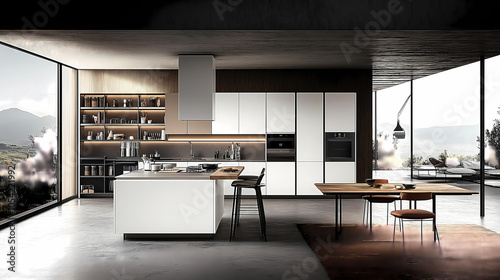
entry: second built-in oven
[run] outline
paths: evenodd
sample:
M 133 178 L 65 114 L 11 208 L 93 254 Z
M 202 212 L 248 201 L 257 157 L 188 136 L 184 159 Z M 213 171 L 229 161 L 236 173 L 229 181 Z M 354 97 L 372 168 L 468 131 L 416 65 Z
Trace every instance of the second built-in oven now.
M 355 162 L 355 132 L 327 132 L 325 136 L 325 161 L 332 162 Z

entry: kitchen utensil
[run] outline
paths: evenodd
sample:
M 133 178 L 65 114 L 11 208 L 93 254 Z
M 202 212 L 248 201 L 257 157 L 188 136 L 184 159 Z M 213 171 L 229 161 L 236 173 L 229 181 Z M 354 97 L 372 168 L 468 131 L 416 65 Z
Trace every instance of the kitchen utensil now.
M 114 134 L 113 136 L 113 140 L 122 140 L 124 138 L 124 134 Z
M 175 163 L 163 163 L 162 166 L 162 170 L 168 170 L 172 169 L 178 165 Z
M 143 153 L 142 158 L 144 164 L 144 168 L 143 166 L 144 171 L 150 171 L 151 169 L 151 162 L 150 158 L 147 157 L 145 153 L 144 155 Z
M 155 149 L 154 159 L 160 159 L 160 153 L 156 150 Z
M 151 171 L 160 171 L 161 169 L 161 164 L 151 164 Z
M 202 164 L 200 164 L 203 169 L 216 169 L 218 168 L 218 164 L 204 163 Z

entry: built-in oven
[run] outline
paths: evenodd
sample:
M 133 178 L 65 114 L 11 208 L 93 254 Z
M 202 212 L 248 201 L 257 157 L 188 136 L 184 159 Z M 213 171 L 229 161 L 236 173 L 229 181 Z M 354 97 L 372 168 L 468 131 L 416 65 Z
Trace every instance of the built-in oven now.
M 267 134 L 267 161 L 291 162 L 295 161 L 295 134 Z
M 325 161 L 334 162 L 355 162 L 355 132 L 327 132 L 325 136 Z

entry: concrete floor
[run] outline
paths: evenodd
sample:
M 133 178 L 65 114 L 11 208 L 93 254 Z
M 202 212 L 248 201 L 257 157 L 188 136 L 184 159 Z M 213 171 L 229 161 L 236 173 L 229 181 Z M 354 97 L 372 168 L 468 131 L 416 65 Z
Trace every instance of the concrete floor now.
M 268 242 L 260 240 L 257 216 L 243 216 L 234 241 L 228 242 L 231 200 L 225 200 L 225 215 L 214 239 L 204 240 L 125 241 L 121 235 L 113 233 L 113 208 L 112 199 L 75 199 L 63 205 L 40 214 L 16 225 L 17 260 L 15 273 L 7 271 L 8 237 L 10 233 L 8 228 L 0 231 L 0 254 L 4 256 L 0 262 L 0 279 L 110 279 L 114 280 L 139 279 L 328 279 L 327 274 L 296 228 L 297 223 L 333 223 L 333 199 L 265 199 L 265 209 L 268 222 Z M 487 188 L 486 218 L 479 218 L 479 196 L 438 196 L 438 225 L 443 224 L 477 224 L 500 233 L 500 189 Z M 361 223 L 362 201 L 358 199 L 343 200 L 344 223 Z M 374 224 L 385 224 L 385 205 L 374 205 Z M 478 191 L 477 185 L 463 183 L 455 185 Z M 430 208 L 430 204 L 421 203 L 419 207 Z

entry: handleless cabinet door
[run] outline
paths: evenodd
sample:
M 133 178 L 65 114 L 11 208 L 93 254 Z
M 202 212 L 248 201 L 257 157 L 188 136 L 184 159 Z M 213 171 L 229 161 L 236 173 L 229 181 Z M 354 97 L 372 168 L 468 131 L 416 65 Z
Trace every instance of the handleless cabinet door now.
M 295 133 L 295 93 L 267 93 L 267 133 Z
M 212 134 L 238 134 L 238 93 L 216 93 L 215 98 L 215 119 L 212 124 Z
M 297 93 L 297 132 L 296 136 L 297 142 L 297 161 L 323 161 L 323 140 L 324 136 L 323 121 L 323 93 Z
M 356 183 L 356 166 L 355 162 L 325 162 L 325 183 Z
M 325 128 L 326 132 L 356 132 L 356 93 L 325 93 Z
M 265 134 L 266 130 L 266 93 L 239 93 L 239 134 Z
M 297 162 L 297 195 L 322 195 L 321 191 L 313 184 L 318 183 L 323 183 L 323 162 L 321 161 L 319 162 Z
M 267 181 L 267 195 L 295 195 L 295 162 L 268 162 L 266 171 Z

